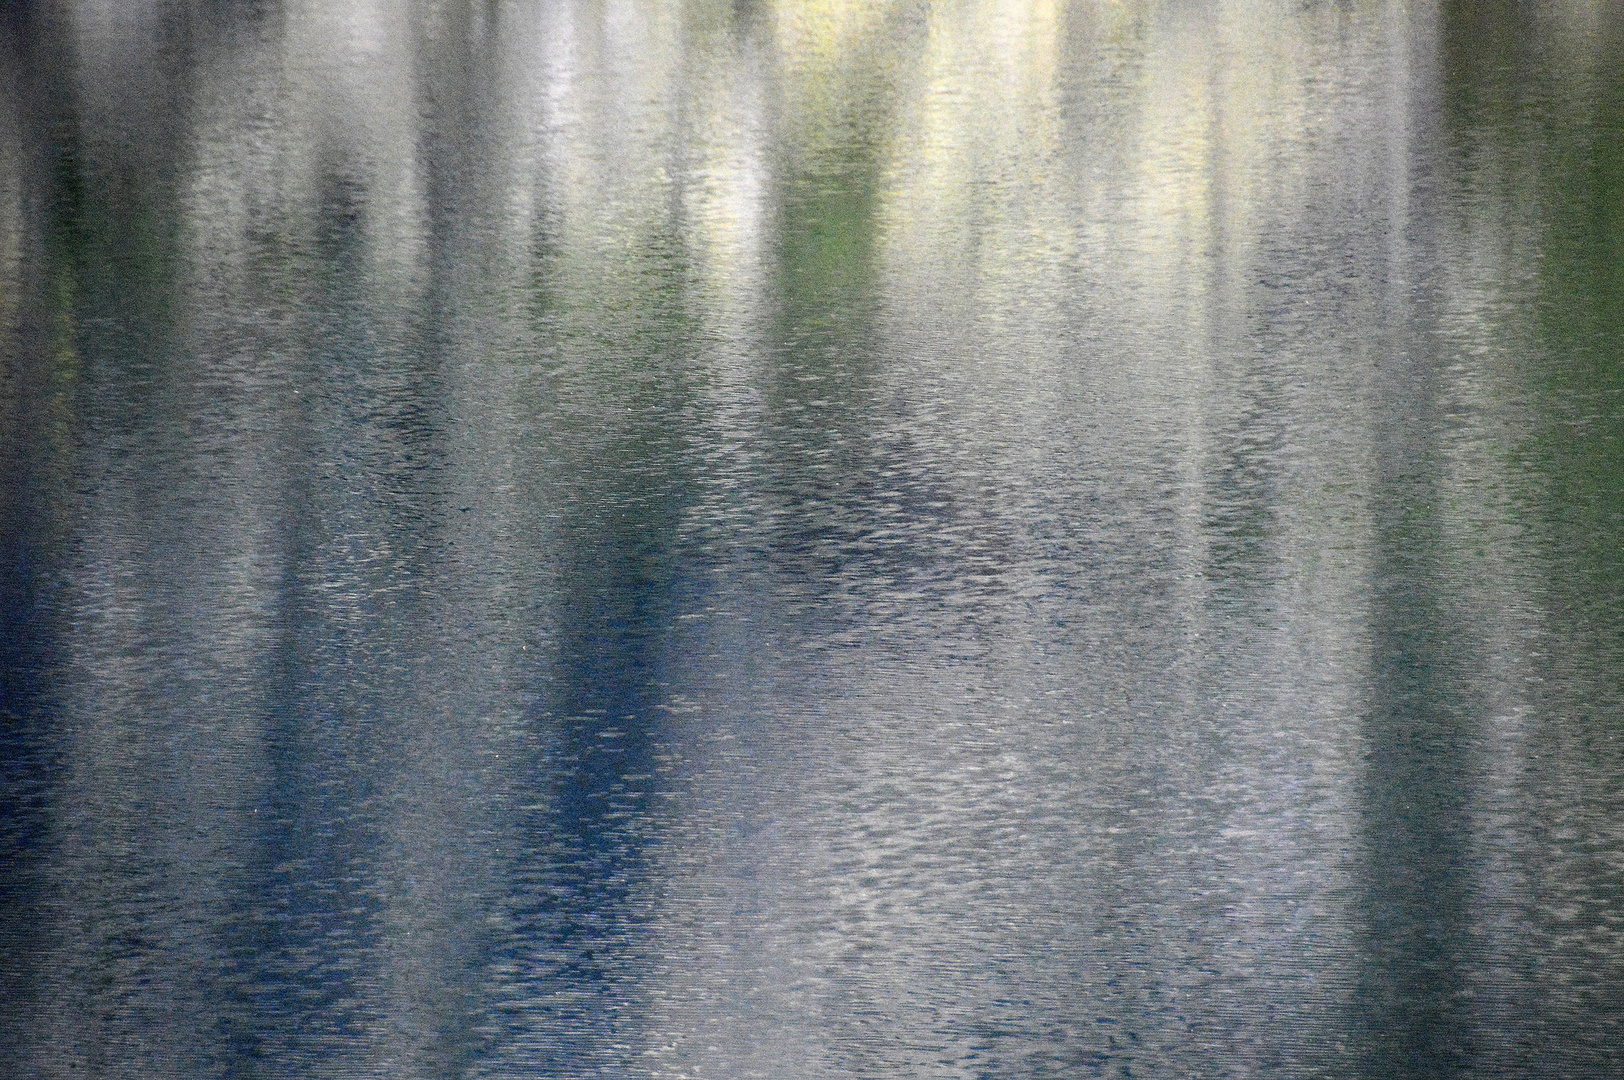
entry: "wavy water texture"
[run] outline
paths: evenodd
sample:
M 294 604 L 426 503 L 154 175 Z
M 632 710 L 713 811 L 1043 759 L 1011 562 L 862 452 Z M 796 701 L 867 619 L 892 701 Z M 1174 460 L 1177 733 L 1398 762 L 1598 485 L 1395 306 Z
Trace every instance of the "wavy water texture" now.
M 0 791 L 0 1074 L 21 1076 L 962 1077 L 1043 1076 L 1607 1076 L 1624 1066 L 1624 127 L 1624 19 L 1612 5 L 961 0 L 123 3 L 61 1 L 5 7 L 0 42 Z

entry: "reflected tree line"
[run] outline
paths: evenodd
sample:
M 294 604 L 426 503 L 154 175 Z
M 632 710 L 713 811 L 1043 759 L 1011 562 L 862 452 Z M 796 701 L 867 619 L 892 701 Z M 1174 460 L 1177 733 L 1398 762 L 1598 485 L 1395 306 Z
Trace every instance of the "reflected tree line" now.
M 565 1075 L 612 1063 L 649 1004 L 635 962 L 660 892 L 649 865 L 683 732 L 670 716 L 687 671 L 678 623 L 714 599 L 718 565 L 742 558 L 794 609 L 843 629 L 820 599 L 879 574 L 905 581 L 924 555 L 886 548 L 873 505 L 922 521 L 975 512 L 975 494 L 940 476 L 881 477 L 902 449 L 875 439 L 898 407 L 870 343 L 881 331 L 899 122 L 926 54 L 932 15 L 920 5 L 595 5 L 414 4 L 344 19 L 317 6 L 158 5 L 109 14 L 65 3 L 7 6 L 0 60 L 0 316 L 3 321 L 0 698 L 4 727 L 3 944 L 4 1044 L 29 1046 L 40 1069 L 112 1070 L 108 1047 L 137 1045 L 162 1070 L 252 1074 L 261 1058 L 312 1067 L 329 1055 L 439 1075 L 523 1063 Z M 1624 510 L 1624 132 L 1618 20 L 1463 3 L 1416 31 L 1426 93 L 1412 146 L 1442 146 L 1439 158 L 1409 162 L 1413 212 L 1443 237 L 1390 268 L 1422 292 L 1387 297 L 1409 368 L 1375 382 L 1395 399 L 1372 466 L 1368 697 L 1363 714 L 1361 1055 L 1370 1075 L 1437 1075 L 1495 1061 L 1514 1071 L 1605 1058 L 1611 1033 L 1545 1031 L 1536 1017 L 1553 995 L 1617 1016 L 1616 867 L 1605 862 L 1619 790 L 1619 671 Z M 1426 277 L 1509 217 L 1533 222 L 1508 260 L 1501 319 L 1515 354 L 1478 370 L 1513 434 L 1461 467 L 1449 288 Z M 1451 592 L 1464 566 L 1505 575 L 1500 593 L 1550 667 L 1499 697 L 1476 682 L 1492 636 Z M 1262 558 L 1246 511 L 1276 529 L 1265 446 L 1233 456 L 1207 522 L 1215 562 Z M 1534 921 L 1546 952 L 1575 958 L 1578 982 L 1555 987 L 1509 945 L 1472 941 L 1487 886 L 1510 876 L 1504 903 Z M 719 470 L 700 450 L 730 379 L 750 386 L 736 406 L 756 444 L 733 505 L 705 501 Z M 1519 538 L 1475 555 L 1450 515 L 1461 469 L 1507 485 L 1501 525 Z M 722 233 L 755 222 L 761 271 L 755 299 L 730 301 L 705 282 L 707 265 L 744 266 Z M 1477 844 L 1489 780 L 1512 776 L 1506 829 L 1520 859 L 1502 873 Z M 1521 763 L 1507 774 L 1483 717 L 1517 714 Z M 1081 7 L 1058 20 L 1085 48 L 1097 32 Z M 705 154 L 744 161 L 718 193 Z M 1512 973 L 1462 969 L 1466 954 L 1496 956 Z M 1514 1032 L 1503 1046 L 1469 1041 L 1492 1023 Z M 1581 795 L 1561 783 L 1568 772 L 1596 778 Z M 1242 414 L 1266 422 L 1266 386 Z

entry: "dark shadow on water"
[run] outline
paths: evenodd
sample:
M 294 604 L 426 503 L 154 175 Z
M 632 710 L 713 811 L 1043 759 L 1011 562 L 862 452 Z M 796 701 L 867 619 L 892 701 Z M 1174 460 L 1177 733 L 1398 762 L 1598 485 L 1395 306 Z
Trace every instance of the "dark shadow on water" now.
M 1455 639 L 1460 631 L 1439 608 L 1435 582 L 1437 570 L 1412 548 L 1428 539 L 1399 527 L 1384 533 L 1376 621 L 1371 633 L 1374 664 L 1366 724 L 1367 760 L 1362 827 L 1366 860 L 1362 906 L 1367 922 L 1364 974 L 1358 1007 L 1367 1026 L 1368 1054 L 1365 1076 L 1434 1077 L 1459 1073 L 1473 1061 L 1460 966 L 1467 947 L 1470 910 L 1467 804 L 1473 740 L 1469 699 L 1459 680 Z

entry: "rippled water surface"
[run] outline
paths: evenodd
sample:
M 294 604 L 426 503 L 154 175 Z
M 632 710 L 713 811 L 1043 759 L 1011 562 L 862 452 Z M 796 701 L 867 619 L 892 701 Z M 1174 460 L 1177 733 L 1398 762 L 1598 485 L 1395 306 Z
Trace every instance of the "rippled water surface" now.
M 0 6 L 0 750 L 0 1073 L 19 1077 L 1603 1077 L 1624 1075 L 1624 19 L 1617 4 L 1182 3 L 1034 0 L 48 2 Z

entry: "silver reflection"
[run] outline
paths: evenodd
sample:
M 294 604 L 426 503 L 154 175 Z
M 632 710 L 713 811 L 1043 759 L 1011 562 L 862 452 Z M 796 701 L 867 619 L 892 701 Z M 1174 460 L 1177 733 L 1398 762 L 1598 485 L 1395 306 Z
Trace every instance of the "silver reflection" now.
M 1508 11 L 1419 6 L 861 0 L 581 3 L 53 4 L 12 13 L 0 61 L 0 282 L 6 745 L 1 1039 L 18 1075 L 648 1076 L 1601 1075 L 1617 1070 L 1624 973 L 1619 446 L 1620 18 L 1600 3 Z

